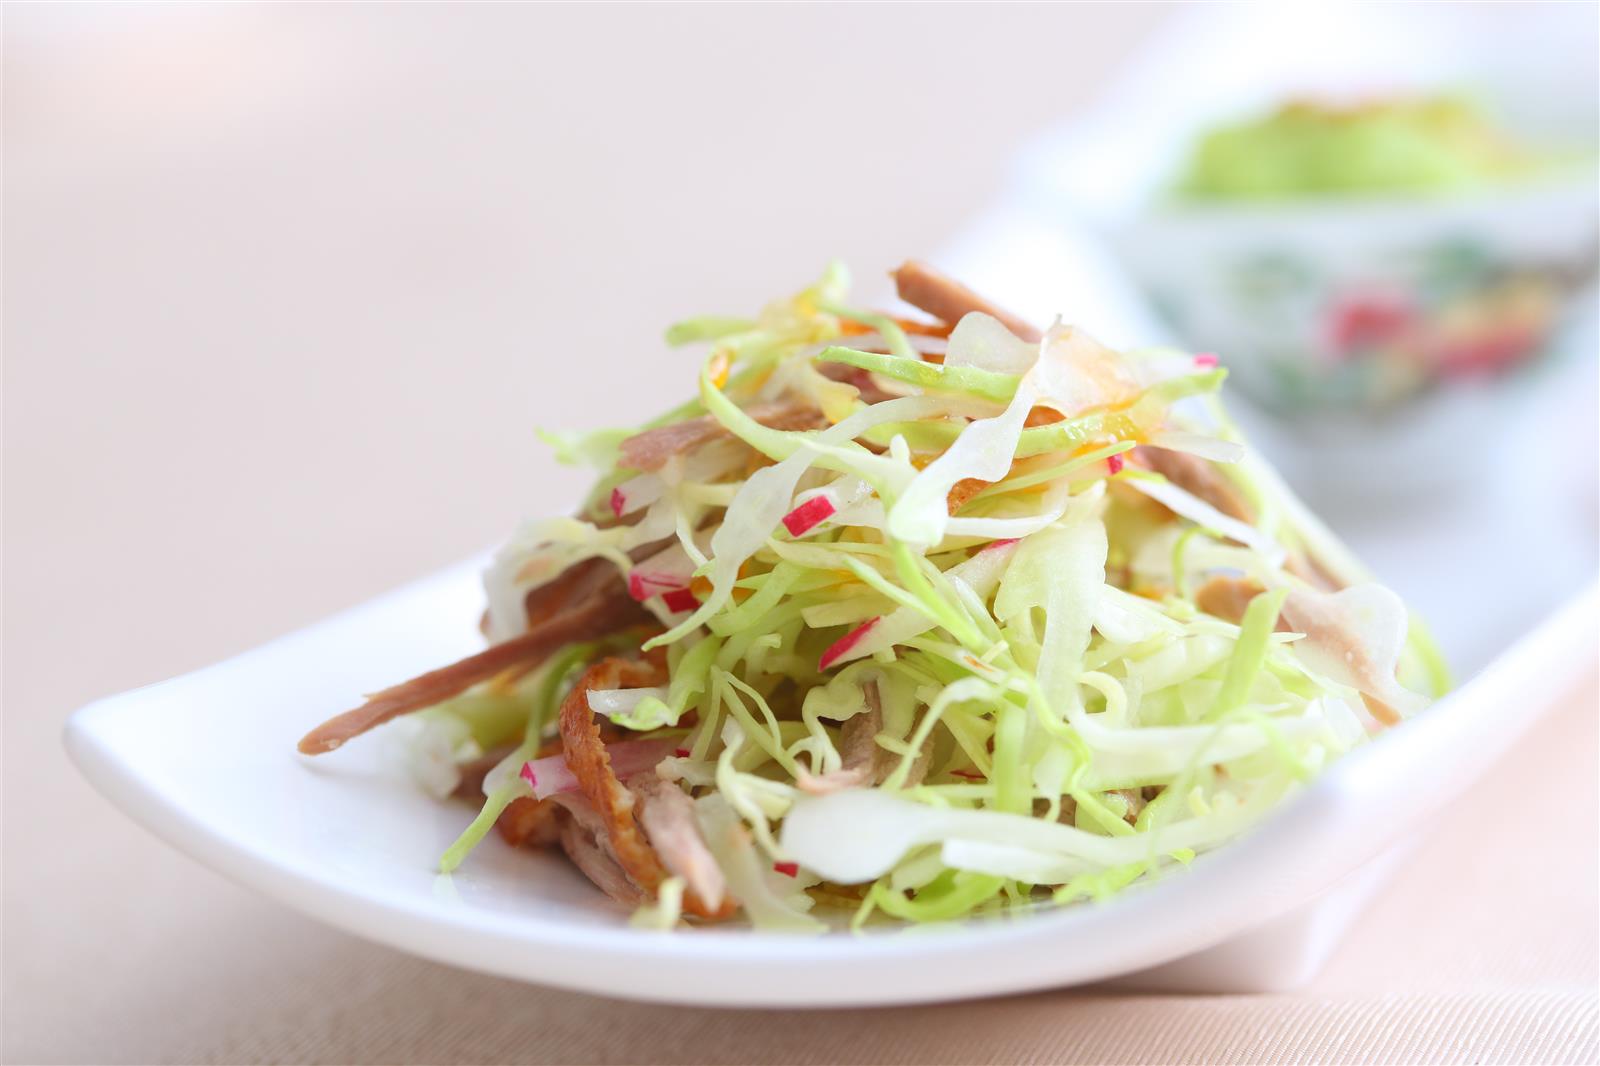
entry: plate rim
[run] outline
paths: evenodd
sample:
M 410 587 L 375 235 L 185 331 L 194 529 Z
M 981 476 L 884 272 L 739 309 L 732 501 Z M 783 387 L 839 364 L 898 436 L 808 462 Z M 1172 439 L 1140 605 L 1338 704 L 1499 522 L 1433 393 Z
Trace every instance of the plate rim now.
M 62 736 L 69 757 L 100 794 L 143 827 L 190 858 L 254 891 L 341 930 L 440 962 L 520 980 L 631 999 L 704 1006 L 809 1007 L 888 1005 L 952 1000 L 1076 984 L 1122 976 L 1201 951 L 1304 905 L 1411 832 L 1488 765 L 1430 770 L 1439 785 L 1403 818 L 1380 822 L 1358 842 L 1351 833 L 1432 747 L 1462 748 L 1482 729 L 1483 709 L 1515 693 L 1532 711 L 1512 723 L 1518 735 L 1543 715 L 1590 661 L 1578 645 L 1593 649 L 1600 598 L 1594 583 L 1421 717 L 1346 756 L 1240 838 L 1195 860 L 1191 867 L 1101 903 L 926 929 L 805 937 L 752 930 L 685 930 L 667 934 L 619 926 L 568 925 L 539 915 L 429 907 L 414 894 L 351 884 L 333 871 L 314 869 L 303 857 L 272 855 L 180 803 L 141 773 L 137 758 L 117 748 L 106 725 L 168 689 L 179 690 L 269 655 L 300 652 L 292 646 L 381 612 L 399 599 L 441 591 L 477 563 L 471 558 L 198 671 L 94 701 L 70 715 Z M 760 968 L 848 963 L 842 983 L 827 987 L 786 987 L 776 996 Z M 714 981 L 717 991 L 627 977 L 627 969 L 666 963 L 727 971 Z M 865 983 L 861 973 L 903 969 L 907 960 L 962 962 L 960 980 L 942 980 L 934 966 L 894 982 Z M 1049 945 L 1079 948 L 1100 943 L 1103 951 L 1050 953 Z M 539 952 L 554 952 L 574 967 L 551 966 Z M 1528 700 L 1530 682 L 1541 694 Z

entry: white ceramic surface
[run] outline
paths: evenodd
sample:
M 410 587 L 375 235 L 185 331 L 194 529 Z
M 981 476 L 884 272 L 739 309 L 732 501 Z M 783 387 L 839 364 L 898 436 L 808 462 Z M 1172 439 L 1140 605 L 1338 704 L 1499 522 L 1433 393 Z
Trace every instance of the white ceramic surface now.
M 1428 816 L 1473 781 L 1586 665 L 1596 643 L 1597 593 L 1591 588 L 1427 714 L 1345 759 L 1250 835 L 1195 862 L 1190 870 L 1111 901 L 1011 919 L 920 930 L 799 938 L 726 928 L 663 934 L 638 931 L 561 860 L 487 843 L 454 878 L 434 874 L 434 860 L 471 816 L 465 807 L 435 803 L 405 778 L 379 734 L 315 762 L 295 755 L 293 744 L 306 727 L 372 689 L 473 649 L 479 598 L 474 563 L 466 563 L 198 673 L 93 703 L 70 719 L 65 741 L 75 763 L 111 802 L 192 857 L 282 902 L 353 933 L 462 967 L 598 993 L 701 1005 L 798 1006 L 889 1004 L 962 998 L 1116 978 L 1172 963 L 1145 983 L 1219 990 L 1290 985 L 1312 973 L 1362 896 L 1363 870 L 1417 830 Z
M 1172 19 L 1106 86 L 1096 102 L 1038 138 L 1020 158 L 1006 200 L 1081 259 L 1088 245 L 1103 262 L 1088 263 L 1094 281 L 1116 278 L 1167 312 L 1121 340 L 1145 345 L 1165 335 L 1194 350 L 1214 350 L 1233 374 L 1229 390 L 1252 397 L 1284 432 L 1268 453 L 1298 486 L 1315 477 L 1331 491 L 1382 503 L 1471 486 L 1477 473 L 1517 440 L 1502 428 L 1542 377 L 1559 372 L 1549 355 L 1573 320 L 1594 314 L 1597 203 L 1592 159 L 1533 183 L 1454 199 L 1309 201 L 1233 206 L 1174 202 L 1169 191 L 1197 135 L 1219 123 L 1257 115 L 1277 100 L 1307 96 L 1340 100 L 1398 93 L 1470 90 L 1520 136 L 1560 151 L 1592 152 L 1596 134 L 1595 55 L 1579 5 L 1496 5 L 1194 4 Z M 1035 316 L 1063 312 L 1071 322 L 1102 317 L 1102 303 L 1065 304 L 1057 278 L 1043 274 L 1032 284 L 1048 294 Z

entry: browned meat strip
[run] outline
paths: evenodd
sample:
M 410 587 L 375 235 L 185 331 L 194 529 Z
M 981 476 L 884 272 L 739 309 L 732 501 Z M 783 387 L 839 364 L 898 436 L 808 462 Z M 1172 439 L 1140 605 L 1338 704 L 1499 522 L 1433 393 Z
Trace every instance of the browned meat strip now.
M 880 387 L 871 372 L 858 368 L 834 363 L 825 363 L 816 368 L 824 377 L 851 385 L 858 390 L 862 402 L 869 405 L 893 398 L 896 394 L 891 393 Z
M 1255 519 L 1244 495 L 1207 460 L 1189 453 L 1145 445 L 1134 449 L 1132 454 L 1136 462 L 1166 477 L 1169 481 L 1212 506 L 1222 513 L 1243 522 L 1252 523 Z
M 595 604 L 615 602 L 618 608 L 633 603 L 632 617 L 642 622 L 651 617 L 628 596 L 626 582 L 612 561 L 599 557 L 592 557 L 575 563 L 551 580 L 528 591 L 524 603 L 530 629 L 536 627 L 542 622 L 580 607 L 586 609 Z M 628 552 L 630 559 L 636 563 L 648 558 L 674 540 L 669 537 L 638 546 Z
M 1137 788 L 1130 788 L 1113 791 L 1122 798 L 1126 805 L 1124 820 L 1131 825 L 1135 825 L 1138 816 L 1146 805 L 1146 801 L 1141 790 Z
M 647 686 L 663 683 L 667 678 L 664 657 L 658 654 L 646 660 L 604 659 L 585 672 L 563 701 L 559 722 L 566 764 L 580 784 L 583 796 L 596 811 L 605 828 L 610 851 L 630 880 L 651 898 L 669 873 L 639 824 L 635 810 L 635 797 L 615 776 L 595 717 L 588 704 L 587 695 L 592 689 Z M 685 894 L 684 910 L 704 918 L 727 917 L 727 903 L 714 907 L 692 889 Z
M 971 499 L 988 486 L 990 482 L 974 478 L 964 478 L 957 482 L 947 495 L 947 510 L 950 515 L 956 515 Z
M 603 558 L 593 557 L 573 564 L 553 578 L 529 590 L 524 597 L 525 614 L 530 625 L 558 614 L 570 604 L 592 596 L 611 578 L 626 593 L 626 587 L 617 573 L 615 564 Z
M 1366 693 L 1362 693 L 1361 697 L 1364 704 L 1373 717 L 1385 726 L 1391 726 L 1399 724 L 1403 720 L 1399 712 L 1383 701 Z
M 878 783 L 892 768 L 893 755 L 879 747 L 874 739 L 882 729 L 882 713 L 877 697 L 877 685 L 869 682 L 863 690 L 867 701 L 867 710 L 846 720 L 840 728 L 840 753 L 844 772 L 859 774 L 867 781 Z
M 334 750 L 350 739 L 398 716 L 434 705 L 504 671 L 531 661 L 537 662 L 555 651 L 571 638 L 562 638 L 553 630 L 568 628 L 552 626 L 541 628 L 370 696 L 362 706 L 329 719 L 304 736 L 298 746 L 301 753 L 314 755 Z
M 1241 621 L 1249 602 L 1264 591 L 1263 586 L 1253 580 L 1226 576 L 1220 576 L 1209 579 L 1195 591 L 1195 604 L 1201 611 L 1226 621 L 1237 624 Z M 1280 618 L 1279 630 L 1287 628 Z
M 880 779 L 876 772 L 879 749 L 874 738 L 882 728 L 881 708 L 876 682 L 869 682 L 863 687 L 866 709 L 845 720 L 840 729 L 839 752 L 841 759 L 841 769 L 819 775 L 802 772 L 797 781 L 798 788 L 810 794 L 822 795 L 875 783 Z
M 932 743 L 924 745 L 910 766 L 904 786 L 908 788 L 919 786 L 924 780 L 931 763 L 933 750 Z M 890 753 L 885 752 L 889 757 L 891 771 L 898 763 L 898 757 Z M 887 777 L 888 770 L 883 775 Z
M 666 678 L 661 663 L 611 658 L 592 665 L 572 688 L 561 706 L 559 722 L 566 764 L 580 783 L 582 793 L 601 818 L 618 862 L 636 884 L 651 894 L 667 875 L 636 821 L 633 796 L 616 777 L 586 696 L 590 690 L 659 684 Z
M 1330 616 L 1323 595 L 1296 590 L 1284 602 L 1280 627 L 1306 634 L 1307 641 L 1324 648 L 1335 649 L 1364 688 L 1383 688 L 1380 669 L 1370 660 L 1365 647 L 1339 618 Z M 1363 690 L 1361 698 L 1373 716 L 1385 725 L 1396 725 L 1403 717 L 1389 704 Z
M 730 434 L 718 421 L 707 415 L 646 430 L 624 440 L 620 446 L 619 467 L 644 471 L 657 471 L 675 456 L 685 454 L 706 443 Z M 769 428 L 791 431 L 823 427 L 826 422 L 821 412 L 811 405 L 790 401 L 755 404 L 745 411 L 754 420 Z
M 684 880 L 688 888 L 713 912 L 722 912 L 727 898 L 725 880 L 700 831 L 690 796 L 675 783 L 661 778 L 653 769 L 633 776 L 626 786 L 640 800 L 639 819 L 651 843 L 669 870 Z
M 973 312 L 982 312 L 995 318 L 1023 340 L 1038 341 L 1042 335 L 1036 328 L 1014 315 L 1000 308 L 962 284 L 919 261 L 909 260 L 892 272 L 898 294 L 906 302 L 951 325 L 957 324 L 964 315 Z
M 799 790 L 810 795 L 827 795 L 847 789 L 860 787 L 867 784 L 869 778 L 868 771 L 861 767 L 851 767 L 820 774 L 813 774 L 802 768 L 795 782 Z
M 840 730 L 841 769 L 818 776 L 803 772 L 797 781 L 797 787 L 810 794 L 823 795 L 849 788 L 882 784 L 899 764 L 900 757 L 878 745 L 875 738 L 883 729 L 881 698 L 876 682 L 869 682 L 862 687 L 867 709 L 843 721 Z M 924 780 L 931 758 L 931 746 L 925 745 L 911 766 L 905 785 L 913 788 Z
M 581 600 L 575 597 L 560 602 L 559 612 L 540 619 L 524 634 L 459 661 L 369 696 L 364 705 L 328 720 L 301 739 L 298 750 L 306 754 L 319 754 L 334 750 L 352 738 L 400 715 L 429 707 L 508 670 L 528 670 L 570 643 L 597 639 L 649 619 L 642 607 L 628 596 L 625 585 L 613 569 L 609 578 L 586 586 Z
M 723 432 L 723 428 L 707 415 L 645 430 L 624 440 L 620 446 L 618 467 L 648 471 L 658 470 L 672 457 L 686 453 L 715 438 Z
M 1319 644 L 1339 647 L 1358 674 L 1373 671 L 1364 651 L 1350 633 L 1329 620 L 1317 609 L 1315 596 L 1296 590 L 1286 599 L 1276 627 L 1279 632 L 1303 632 L 1309 640 Z M 1204 612 L 1236 624 L 1241 621 L 1249 602 L 1263 591 L 1261 584 L 1249 579 L 1220 576 L 1209 580 L 1195 592 L 1196 605 Z M 1387 703 L 1367 693 L 1362 693 L 1362 699 L 1374 718 L 1385 725 L 1393 725 L 1402 720 L 1400 714 Z
M 512 846 L 547 846 L 558 842 L 561 831 L 560 808 L 552 802 L 528 797 L 520 797 L 507 806 L 496 822 L 496 828 L 504 840 Z
M 1135 462 L 1163 475 L 1170 481 L 1211 505 L 1224 514 L 1247 523 L 1253 523 L 1255 519 L 1251 506 L 1237 487 L 1219 472 L 1211 462 L 1191 454 L 1145 445 L 1133 450 L 1132 455 Z M 1328 591 L 1337 591 L 1344 584 L 1327 571 L 1317 558 L 1309 553 L 1295 552 L 1287 560 L 1285 568 L 1318 588 Z
M 1285 565 L 1286 569 L 1300 577 L 1316 588 L 1332 592 L 1346 587 L 1346 583 L 1329 570 L 1317 557 L 1309 552 L 1296 552 L 1291 554 Z
M 564 811 L 559 823 L 559 842 L 569 858 L 585 876 L 614 901 L 630 907 L 637 907 L 646 898 L 631 881 L 617 861 L 606 848 L 603 828 L 598 823 L 580 819 Z

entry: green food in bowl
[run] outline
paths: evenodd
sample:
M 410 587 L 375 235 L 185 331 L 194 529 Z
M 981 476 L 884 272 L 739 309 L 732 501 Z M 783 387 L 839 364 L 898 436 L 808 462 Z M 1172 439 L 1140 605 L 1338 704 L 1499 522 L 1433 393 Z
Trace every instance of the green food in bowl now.
M 1180 193 L 1193 197 L 1240 199 L 1290 198 L 1316 195 L 1439 194 L 1471 190 L 1526 176 L 1540 168 L 1539 157 L 1514 141 L 1476 106 L 1457 97 L 1394 98 L 1346 106 L 1306 101 L 1290 101 L 1268 116 L 1212 130 L 1198 142 L 1179 187 Z

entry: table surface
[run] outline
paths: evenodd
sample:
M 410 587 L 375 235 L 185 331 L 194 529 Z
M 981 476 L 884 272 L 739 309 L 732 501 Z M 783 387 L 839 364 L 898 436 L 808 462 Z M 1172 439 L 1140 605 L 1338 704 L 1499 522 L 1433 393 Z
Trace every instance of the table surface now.
M 549 462 L 531 428 L 636 421 L 682 390 L 689 364 L 660 353 L 659 328 L 677 314 L 747 310 L 842 255 L 870 280 L 903 257 L 936 249 L 996 191 L 1018 140 L 1076 107 L 1166 12 L 1156 7 L 923 8 L 913 20 L 886 8 L 627 8 L 625 33 L 616 8 L 262 7 L 10 8 L 6 11 L 4 898 L 4 1060 L 32 1062 L 303 1061 L 1594 1061 L 1596 1048 L 1596 684 L 1591 678 L 1511 752 L 1491 780 L 1451 809 L 1314 985 L 1295 994 L 1206 998 L 1067 991 L 962 1005 L 868 1012 L 740 1013 L 634 1006 L 471 975 L 356 940 L 262 901 L 161 846 L 94 795 L 65 762 L 57 739 L 64 716 L 90 698 L 202 666 L 489 545 L 546 497 L 569 498 L 582 478 Z

